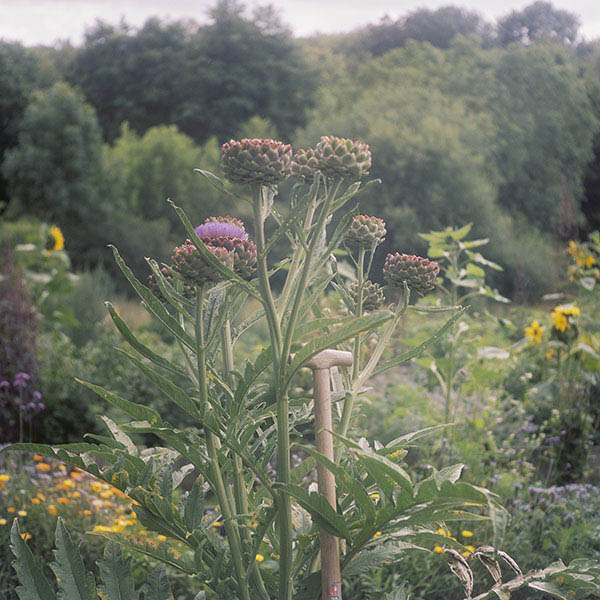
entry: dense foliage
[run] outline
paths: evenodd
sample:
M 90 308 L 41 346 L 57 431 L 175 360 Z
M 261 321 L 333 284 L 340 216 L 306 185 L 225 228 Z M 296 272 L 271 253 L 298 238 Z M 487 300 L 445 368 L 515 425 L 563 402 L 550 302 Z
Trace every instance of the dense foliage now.
M 237 2 L 221 0 L 211 12 L 207 25 L 150 19 L 141 29 L 100 23 L 89 30 L 83 46 L 33 49 L 2 43 L 0 82 L 4 91 L 0 114 L 4 127 L 0 143 L 4 157 L 2 202 L 11 204 L 7 216 L 38 213 L 64 228 L 76 265 L 101 263 L 112 269 L 106 243 L 118 243 L 137 274 L 141 274 L 139 230 L 154 242 L 153 254 L 164 259 L 175 237 L 165 197 L 188 197 L 193 216 L 204 217 L 214 211 L 216 198 L 205 184 L 192 191 L 194 177 L 189 167 L 215 168 L 216 145 L 237 134 L 243 137 L 282 135 L 302 146 L 322 130 L 370 139 L 377 160 L 375 174 L 386 183 L 365 196 L 362 206 L 389 216 L 388 248 L 401 241 L 408 251 L 425 251 L 417 232 L 473 221 L 477 234 L 491 237 L 489 255 L 506 267 L 494 280 L 504 293 L 531 297 L 553 289 L 561 267 L 555 245 L 597 227 L 600 120 L 600 53 L 595 42 L 581 42 L 577 17 L 540 0 L 491 24 L 475 13 L 453 7 L 417 10 L 394 22 L 389 19 L 348 34 L 295 40 L 270 9 L 260 9 L 249 16 Z M 33 92 L 60 77 L 83 92 L 83 96 L 62 85 L 42 95 Z M 40 173 L 66 176 L 64 185 L 48 185 Z M 87 231 L 89 220 L 101 220 L 102 231 Z M 64 200 L 73 201 L 67 215 Z M 40 164 L 35 175 L 28 165 Z

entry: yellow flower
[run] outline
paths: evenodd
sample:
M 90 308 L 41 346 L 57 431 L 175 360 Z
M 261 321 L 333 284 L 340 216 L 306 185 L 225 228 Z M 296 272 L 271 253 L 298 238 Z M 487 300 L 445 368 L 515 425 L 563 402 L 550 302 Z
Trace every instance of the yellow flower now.
M 64 504 L 69 504 L 70 502 L 70 500 L 68 498 L 64 497 L 59 497 L 58 500 L 59 503 Z
M 374 492 L 376 493 L 370 493 L 370 497 L 376 500 L 378 500 L 380 497 L 379 493 Z
M 5 482 L 9 480 L 10 480 L 10 476 L 7 474 L 0 474 L 0 482 Z
M 265 559 L 265 557 L 261 554 L 256 554 L 255 558 L 256 562 L 263 562 Z
M 24 532 L 26 533 L 21 533 L 21 536 L 24 541 L 27 541 L 31 539 L 32 537 L 33 536 L 29 533 L 28 533 Z
M 441 535 L 446 537 L 450 537 L 450 532 L 451 531 L 440 528 L 436 531 Z
M 7 524 L 7 520 L 4 518 L 0 518 L 0 526 L 5 525 Z
M 444 552 L 443 548 L 441 546 L 437 545 L 436 545 L 433 550 L 436 553 L 440 553 L 440 554 Z
M 468 538 L 473 537 L 473 532 L 468 530 L 462 530 L 461 533 L 462 536 Z
M 75 491 L 71 493 L 70 494 L 72 498 L 78 498 L 82 495 L 81 494 L 79 491 Z
M 7 510 L 8 513 L 12 513 L 11 514 L 16 512 L 16 509 L 13 507 L 8 507 Z
M 43 456 L 39 454 L 34 454 L 33 459 L 38 462 L 43 460 Z
M 64 249 L 64 236 L 60 228 L 56 226 L 49 227 L 48 233 L 50 238 L 49 243 L 50 247 L 48 249 L 51 251 L 56 251 Z
M 556 307 L 552 313 L 551 312 L 551 317 L 553 321 L 554 327 L 559 331 L 564 331 L 570 326 L 565 315 L 562 311 L 558 310 L 562 307 Z
M 158 540 L 162 542 L 166 542 L 167 541 L 167 537 L 161 534 L 160 533 L 157 537 Z
M 594 257 L 590 255 L 584 258 L 584 266 L 589 269 L 590 268 L 596 263 L 596 261 Z
M 48 512 L 53 516 L 57 515 L 58 511 L 56 507 L 53 505 L 49 505 L 48 508 Z
M 141 530 L 138 532 L 140 536 L 145 536 L 149 533 L 145 530 Z
M 32 498 L 31 502 L 36 505 L 40 504 L 40 500 L 37 498 Z
M 83 514 L 87 516 L 88 516 L 92 515 L 92 511 L 88 509 L 84 509 L 86 510 L 83 510 Z
M 546 354 L 546 358 L 549 360 L 553 359 L 555 355 L 555 351 L 554 348 L 550 348 Z
M 37 498 L 43 502 L 44 501 L 46 501 L 46 497 L 43 493 L 39 492 L 37 495 Z
M 51 467 L 49 464 L 43 462 L 39 462 L 36 466 L 37 469 L 41 472 L 46 472 L 50 471 Z
M 376 531 L 373 537 L 376 538 L 381 536 L 382 534 L 382 532 L 380 531 Z
M 529 339 L 531 343 L 536 343 L 541 344 L 542 340 L 542 335 L 545 327 L 540 326 L 539 322 L 535 318 L 529 327 L 525 327 L 525 334 Z

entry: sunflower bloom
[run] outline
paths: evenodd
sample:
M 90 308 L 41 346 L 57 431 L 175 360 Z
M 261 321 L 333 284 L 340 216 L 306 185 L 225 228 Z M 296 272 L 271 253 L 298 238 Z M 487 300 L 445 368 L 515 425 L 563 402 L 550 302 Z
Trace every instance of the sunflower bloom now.
M 525 328 L 525 336 L 529 339 L 530 343 L 541 344 L 542 340 L 542 336 L 544 329 L 544 327 L 540 325 L 537 319 L 534 319 L 529 326 Z

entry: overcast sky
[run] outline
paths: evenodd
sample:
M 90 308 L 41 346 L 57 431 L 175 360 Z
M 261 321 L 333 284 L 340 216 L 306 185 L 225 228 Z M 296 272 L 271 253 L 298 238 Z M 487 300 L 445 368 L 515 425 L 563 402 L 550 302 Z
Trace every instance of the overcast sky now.
M 0 0 L 1 17 L 0 24 L 0 38 L 20 41 L 26 45 L 51 44 L 57 40 L 69 40 L 76 44 L 81 42 L 85 29 L 93 24 L 98 17 L 115 24 L 122 16 L 129 24 L 140 25 L 151 15 L 174 18 L 192 18 L 199 22 L 206 21 L 208 9 L 216 4 L 216 0 Z M 284 22 L 291 26 L 296 35 L 303 36 L 317 32 L 330 33 L 347 31 L 370 22 L 375 22 L 385 15 L 396 18 L 416 8 L 424 7 L 433 8 L 452 4 L 477 10 L 490 21 L 509 12 L 531 4 L 533 0 L 284 0 L 247 1 L 243 3 L 250 8 L 258 4 L 274 4 L 279 10 Z M 600 0 L 554 0 L 553 5 L 577 13 L 582 23 L 582 32 L 587 39 L 600 37 Z

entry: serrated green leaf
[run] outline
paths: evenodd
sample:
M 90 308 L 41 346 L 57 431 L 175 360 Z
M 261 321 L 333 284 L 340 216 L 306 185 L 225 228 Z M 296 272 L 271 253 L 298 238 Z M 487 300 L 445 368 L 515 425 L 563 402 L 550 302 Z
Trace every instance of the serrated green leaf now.
M 173 600 L 173 596 L 167 574 L 165 565 L 160 565 L 150 573 L 145 589 L 145 600 Z
M 61 600 L 97 600 L 97 593 L 93 574 L 86 571 L 84 564 L 78 549 L 74 545 L 68 532 L 60 516 L 57 521 L 55 540 L 56 549 L 54 551 L 55 561 L 50 566 L 55 574 L 57 579 L 59 589 L 62 593 Z
M 151 408 L 133 402 L 123 398 L 116 394 L 105 389 L 100 386 L 75 378 L 76 381 L 90 389 L 103 399 L 115 406 L 136 420 L 148 421 L 152 425 L 156 425 L 160 426 L 162 420 L 158 412 Z
M 344 538 L 351 542 L 351 537 L 343 515 L 339 514 L 329 503 L 326 497 L 316 492 L 309 493 L 307 490 L 299 486 L 291 484 L 278 484 L 277 488 L 295 499 L 311 516 L 315 521 L 327 531 L 335 536 Z
M 21 585 L 15 589 L 20 600 L 58 600 L 43 572 L 43 563 L 41 558 L 34 556 L 30 549 L 22 538 L 17 519 L 15 519 L 10 533 L 11 549 L 16 559 L 12 563 Z
M 169 361 L 163 357 L 157 354 L 143 343 L 139 341 L 126 324 L 120 317 L 110 302 L 107 302 L 106 305 L 109 313 L 114 323 L 124 339 L 128 343 L 143 356 L 158 366 L 167 370 L 181 377 L 188 378 L 186 372 L 177 365 Z
M 140 371 L 174 402 L 188 414 L 198 420 L 201 420 L 201 414 L 195 402 L 181 388 L 159 373 L 142 362 L 135 356 L 118 347 L 117 350 L 135 364 Z
M 183 519 L 188 531 L 193 532 L 200 524 L 203 516 L 204 508 L 204 497 L 201 479 L 197 478 L 186 500 L 184 508 L 184 515 Z
M 102 583 L 98 590 L 101 600 L 138 600 L 139 594 L 135 589 L 134 582 L 131 571 L 131 565 L 132 561 L 131 557 L 123 559 L 122 551 L 120 545 L 111 541 L 105 548 L 103 557 L 98 563 L 99 570 Z
M 191 350 L 195 350 L 195 341 L 181 326 L 175 318 L 171 316 L 164 306 L 148 288 L 139 282 L 120 255 L 116 247 L 109 245 L 112 249 L 117 264 L 138 295 L 143 301 L 145 306 L 152 315 L 156 317 L 159 322 L 179 340 Z

